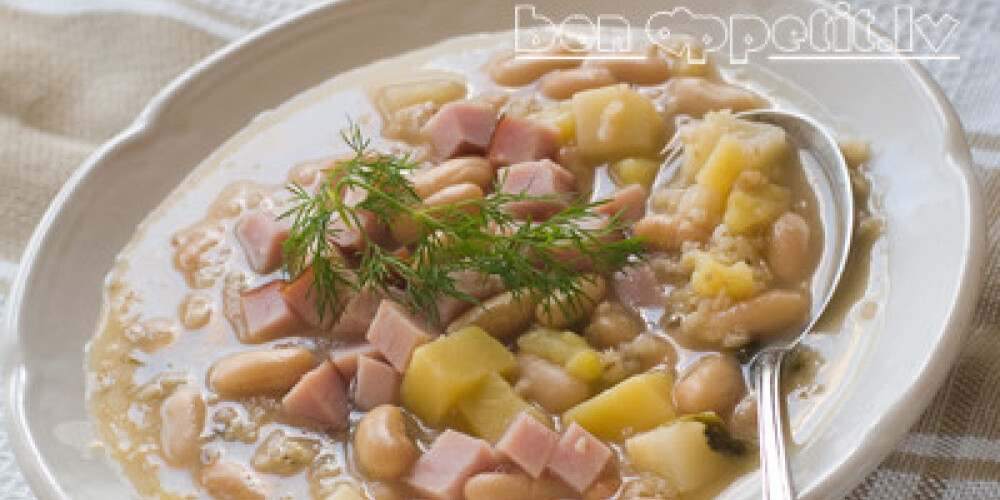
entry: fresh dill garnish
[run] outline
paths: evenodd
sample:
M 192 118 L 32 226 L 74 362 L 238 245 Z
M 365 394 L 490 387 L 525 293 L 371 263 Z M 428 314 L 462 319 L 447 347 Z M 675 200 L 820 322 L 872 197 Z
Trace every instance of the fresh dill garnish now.
M 608 272 L 628 263 L 630 256 L 640 254 L 638 239 L 614 237 L 623 227 L 617 216 L 602 224 L 593 224 L 599 218 L 592 210 L 604 202 L 574 203 L 546 221 L 518 220 L 504 208 L 510 202 L 557 200 L 556 195 L 543 196 L 495 192 L 483 197 L 432 207 L 423 206 L 408 176 L 421 166 L 406 155 L 395 155 L 374 151 L 358 126 L 351 123 L 341 136 L 355 155 L 322 172 L 322 177 L 314 193 L 297 184 L 289 186 L 292 207 L 281 216 L 292 220 L 290 235 L 284 244 L 284 267 L 289 276 L 297 277 L 311 268 L 315 279 L 309 293 L 314 293 L 321 317 L 329 311 L 339 315 L 343 293 L 366 289 L 380 292 L 438 324 L 437 302 L 446 296 L 477 304 L 477 300 L 457 288 L 455 276 L 470 269 L 484 276 L 495 276 L 516 295 L 527 293 L 541 298 L 557 293 L 570 300 L 558 303 L 560 308 L 571 309 L 582 288 L 579 267 L 584 261 L 597 272 Z M 402 252 L 378 245 L 363 229 L 364 217 L 373 217 L 382 224 L 413 223 L 418 238 Z M 340 231 L 356 229 L 365 240 L 350 267 L 331 240 Z

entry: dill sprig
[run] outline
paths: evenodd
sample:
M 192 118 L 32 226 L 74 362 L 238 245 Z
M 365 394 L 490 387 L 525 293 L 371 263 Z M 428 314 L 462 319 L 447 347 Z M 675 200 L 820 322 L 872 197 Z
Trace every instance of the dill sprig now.
M 351 123 L 341 136 L 355 155 L 325 172 L 314 194 L 299 185 L 290 185 L 292 207 L 281 216 L 293 219 L 290 236 L 284 245 L 285 271 L 294 278 L 311 267 L 315 276 L 312 289 L 321 315 L 331 311 L 338 315 L 343 292 L 371 288 L 438 323 L 437 301 L 446 296 L 477 304 L 477 300 L 458 289 L 454 276 L 463 271 L 474 270 L 484 276 L 495 276 L 516 295 L 527 293 L 541 298 L 557 293 L 570 299 L 559 303 L 560 308 L 571 309 L 582 288 L 578 264 L 585 261 L 597 272 L 606 272 L 627 264 L 630 257 L 641 252 L 638 239 L 612 237 L 623 228 L 617 215 L 607 224 L 595 225 L 594 208 L 605 202 L 575 203 L 546 221 L 518 220 L 505 209 L 507 202 L 550 201 L 557 197 L 495 192 L 484 197 L 435 207 L 424 207 L 407 175 L 420 167 L 408 155 L 393 155 L 374 151 L 358 126 Z M 403 221 L 416 227 L 418 236 L 405 253 L 391 250 L 370 241 L 365 241 L 352 269 L 341 257 L 331 238 L 345 228 L 361 228 L 365 212 L 386 225 Z

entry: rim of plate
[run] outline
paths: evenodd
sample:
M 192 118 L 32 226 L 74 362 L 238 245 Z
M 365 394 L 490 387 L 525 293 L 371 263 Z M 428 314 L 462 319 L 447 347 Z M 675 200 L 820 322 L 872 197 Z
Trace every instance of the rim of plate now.
M 986 254 L 985 225 L 980 184 L 974 173 L 975 168 L 960 119 L 940 87 L 924 68 L 912 60 L 902 60 L 901 64 L 920 82 L 923 91 L 934 105 L 947 129 L 946 149 L 959 173 L 962 186 L 970 203 L 965 208 L 969 224 L 964 240 L 964 260 L 958 286 L 947 311 L 947 320 L 939 341 L 930 351 L 929 361 L 898 400 L 871 426 L 870 433 L 883 438 L 867 441 L 826 472 L 821 474 L 801 494 L 802 498 L 817 499 L 843 495 L 882 461 L 922 414 L 945 380 L 966 337 L 982 286 Z M 261 41 L 322 13 L 362 0 L 329 0 L 308 7 L 266 24 L 218 50 L 181 73 L 156 94 L 128 127 L 95 150 L 69 177 L 48 206 L 26 245 L 8 296 L 5 327 L 0 338 L 0 349 L 3 361 L 4 409 L 10 444 L 17 464 L 35 495 L 42 500 L 60 500 L 72 498 L 58 487 L 24 424 L 20 395 L 23 388 L 22 369 L 18 327 L 23 296 L 35 268 L 37 255 L 48 237 L 52 223 L 81 182 L 118 149 L 154 133 L 163 110 L 193 83 L 229 58 L 248 50 Z M 827 5 L 821 0 L 792 0 L 822 6 Z M 881 30 L 873 29 L 879 36 L 886 36 Z

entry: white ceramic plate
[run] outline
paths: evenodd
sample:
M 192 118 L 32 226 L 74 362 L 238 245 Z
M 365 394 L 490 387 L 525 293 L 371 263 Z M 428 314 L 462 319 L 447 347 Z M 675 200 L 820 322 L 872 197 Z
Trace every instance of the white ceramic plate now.
M 349 0 L 316 8 L 269 26 L 192 68 L 159 94 L 130 128 L 96 152 L 62 188 L 31 240 L 11 294 L 5 362 L 6 413 L 15 454 L 36 494 L 41 500 L 125 498 L 131 491 L 101 454 L 88 451 L 89 434 L 84 406 L 83 350 L 97 319 L 104 275 L 140 220 L 207 155 L 259 114 L 342 71 L 460 34 L 512 29 L 514 5 L 500 2 Z M 960 123 L 934 83 L 915 64 L 892 60 L 879 62 L 797 63 L 761 61 L 771 75 L 789 82 L 811 95 L 830 127 L 872 140 L 877 155 L 872 170 L 883 189 L 887 229 L 881 261 L 888 280 L 880 285 L 883 296 L 875 327 L 826 337 L 841 357 L 826 360 L 823 395 L 814 404 L 793 406 L 792 421 L 799 446 L 792 459 L 795 482 L 806 499 L 834 498 L 846 492 L 879 462 L 917 418 L 943 380 L 957 352 L 978 293 L 984 254 L 984 222 Z M 806 0 L 772 0 L 696 6 L 702 13 L 758 13 L 773 19 L 783 14 L 807 15 L 817 6 Z M 539 11 L 559 20 L 572 13 L 606 14 L 611 4 L 597 0 L 534 2 Z M 644 0 L 615 6 L 637 23 L 666 6 L 661 0 Z M 723 498 L 755 498 L 758 494 L 754 474 L 725 491 Z

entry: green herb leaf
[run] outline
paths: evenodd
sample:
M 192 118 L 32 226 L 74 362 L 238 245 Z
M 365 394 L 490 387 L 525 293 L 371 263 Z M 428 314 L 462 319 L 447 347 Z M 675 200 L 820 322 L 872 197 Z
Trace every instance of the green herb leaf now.
M 421 166 L 406 155 L 394 155 L 373 151 L 359 127 L 352 123 L 341 135 L 355 156 L 324 172 L 319 186 L 313 194 L 298 185 L 289 186 L 293 206 L 281 216 L 293 219 L 290 236 L 284 245 L 285 271 L 295 278 L 312 266 L 315 279 L 311 292 L 316 292 L 321 315 L 330 309 L 338 313 L 344 290 L 375 289 L 435 322 L 439 322 L 436 303 L 445 296 L 473 303 L 477 300 L 457 289 L 454 275 L 471 269 L 485 276 L 497 276 L 506 288 L 517 294 L 529 293 L 544 297 L 557 292 L 571 299 L 560 302 L 560 307 L 573 307 L 573 298 L 580 294 L 582 284 L 577 264 L 585 260 L 599 273 L 620 268 L 641 251 L 638 239 L 612 237 L 624 228 L 616 215 L 608 224 L 595 226 L 593 209 L 605 202 L 573 204 L 547 221 L 518 220 L 505 209 L 506 203 L 522 201 L 552 201 L 556 197 L 496 192 L 481 198 L 430 208 L 424 207 L 408 176 Z M 360 228 L 362 214 L 370 214 L 386 225 L 403 219 L 416 226 L 418 236 L 405 253 L 392 251 L 370 241 L 365 241 L 353 268 L 347 265 L 330 239 L 340 230 L 335 222 L 350 228 Z

